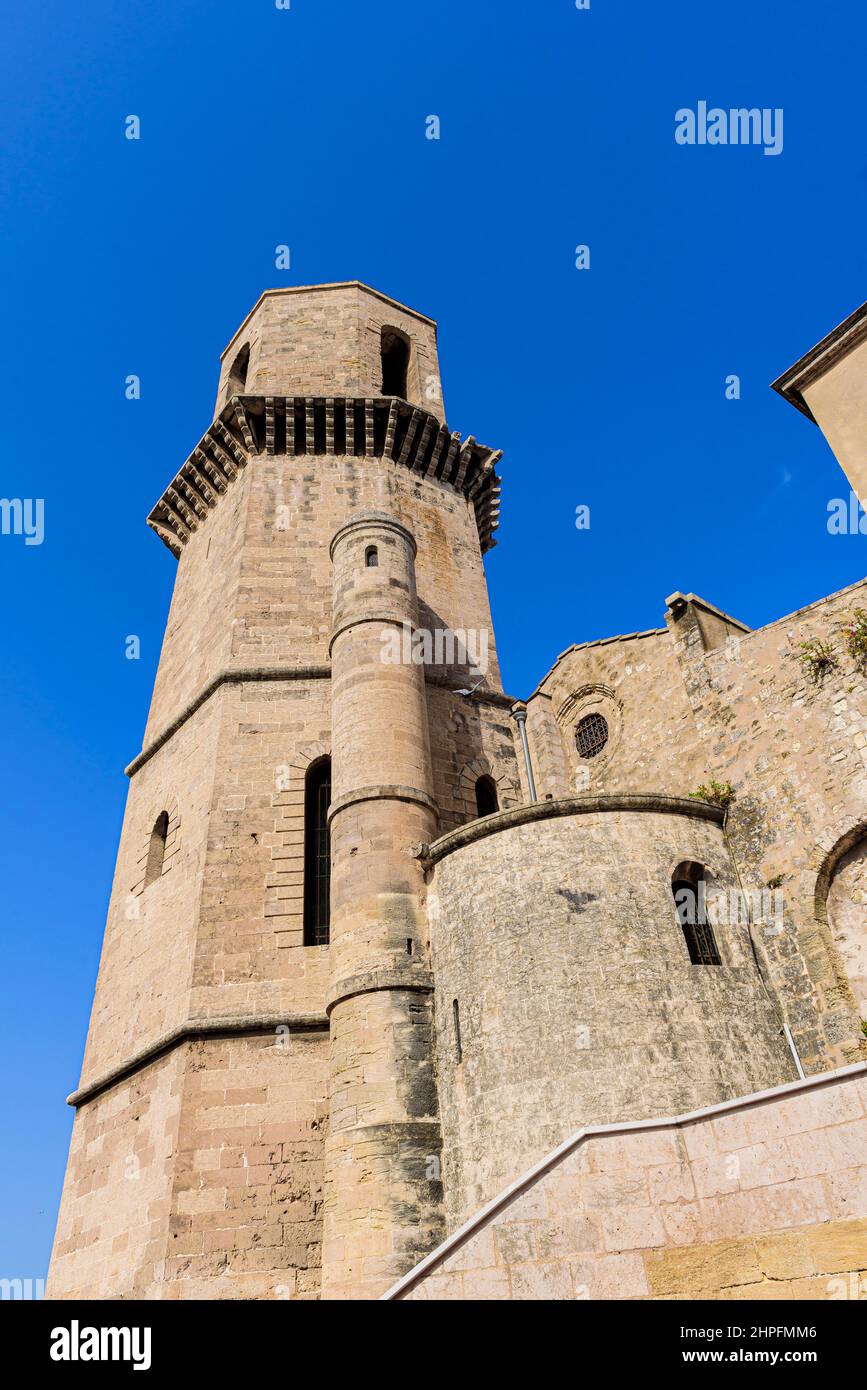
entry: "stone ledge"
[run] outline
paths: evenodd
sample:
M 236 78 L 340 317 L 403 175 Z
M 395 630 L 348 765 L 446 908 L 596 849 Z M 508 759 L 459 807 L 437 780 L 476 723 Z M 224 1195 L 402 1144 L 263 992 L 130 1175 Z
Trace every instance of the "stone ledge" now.
M 429 794 L 420 789 L 405 786 L 389 784 L 371 784 L 348 793 L 332 801 L 328 811 L 328 823 L 330 827 L 336 815 L 351 806 L 361 802 L 376 800 L 394 800 L 410 802 L 422 806 L 438 814 L 437 804 Z
M 445 834 L 427 846 L 423 846 L 417 856 L 426 867 L 432 867 L 455 850 L 510 828 L 547 819 L 601 812 L 633 811 L 680 815 L 724 823 L 725 810 L 708 802 L 658 794 L 613 794 L 576 797 L 533 803 L 478 819 Z
M 137 756 L 124 771 L 127 776 L 132 777 L 222 685 L 258 681 L 325 680 L 330 679 L 331 669 L 328 664 L 297 667 L 269 667 L 229 668 L 219 673 L 209 681 L 203 689 L 187 703 L 173 721 L 160 732 Z
M 411 546 L 413 558 L 417 557 L 417 544 L 411 531 L 402 523 L 386 512 L 372 510 L 355 514 L 334 533 L 329 546 L 329 557 L 333 559 L 335 547 L 346 535 L 358 530 L 379 529 L 391 530 L 402 536 Z
M 108 1070 L 67 1096 L 67 1104 L 76 1108 L 105 1090 L 186 1041 L 212 1037 L 224 1037 L 271 1032 L 280 1027 L 288 1027 L 291 1032 L 328 1031 L 328 1017 L 323 1014 L 269 1014 L 238 1016 L 219 1016 L 212 1018 L 190 1019 L 163 1034 L 123 1062 Z
M 326 1005 L 326 1014 L 329 1018 L 336 1005 L 359 995 L 387 991 L 405 991 L 421 993 L 432 993 L 434 989 L 433 973 L 422 966 L 418 967 L 376 969 L 353 976 L 337 982 L 332 987 Z
M 368 624 L 377 624 L 381 626 L 410 626 L 414 635 L 419 625 L 410 621 L 405 608 L 399 610 L 396 603 L 393 611 L 387 612 L 384 608 L 377 612 L 347 618 L 334 628 L 329 639 L 328 653 L 331 658 L 334 645 L 338 638 L 346 632 L 356 627 Z M 390 664 L 383 661 L 383 665 Z
M 215 676 L 182 709 L 178 715 L 147 744 L 125 769 L 125 775 L 132 777 L 223 684 L 236 684 L 250 681 L 331 680 L 331 664 L 324 663 L 295 667 L 268 667 L 228 668 Z M 514 703 L 513 698 L 499 691 L 480 689 L 472 692 L 472 700 L 508 708 Z M 424 667 L 426 684 L 452 689 L 450 677 L 431 672 L 430 668 Z

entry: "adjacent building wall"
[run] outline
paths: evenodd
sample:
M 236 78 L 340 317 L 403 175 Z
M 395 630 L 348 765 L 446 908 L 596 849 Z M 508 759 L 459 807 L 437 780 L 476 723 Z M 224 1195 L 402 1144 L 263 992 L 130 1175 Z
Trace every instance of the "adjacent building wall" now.
M 860 502 L 867 508 L 867 303 L 865 303 L 812 348 L 772 385 L 786 399 L 819 425 Z
M 734 789 L 725 827 L 736 867 L 749 901 L 766 905 L 753 915 L 759 944 L 807 1071 L 821 1071 L 865 1055 L 859 1015 L 864 1007 L 867 916 L 847 911 L 833 893 L 831 919 L 826 905 L 839 860 L 850 855 L 848 874 L 859 892 L 865 858 L 858 845 L 867 831 L 867 679 L 864 662 L 847 654 L 843 630 L 857 608 L 867 606 L 867 584 L 863 581 L 753 632 L 692 595 L 673 595 L 666 615 L 668 629 L 586 644 L 563 653 L 528 704 L 528 723 L 541 797 L 653 790 L 686 797 L 713 779 Z M 575 745 L 578 722 L 591 712 L 601 713 L 608 723 L 609 741 L 596 758 L 581 758 Z M 804 659 L 803 642 L 827 642 L 833 649 L 834 663 L 817 673 Z
M 690 605 L 669 619 L 681 662 L 685 688 L 705 756 L 702 770 L 691 768 L 693 778 L 731 783 L 735 794 L 727 819 L 727 834 L 745 888 L 755 892 L 779 881 L 783 919 L 761 923 L 761 941 L 806 1069 L 817 1072 L 865 1056 L 854 989 L 861 970 L 847 970 L 827 921 L 826 898 L 839 859 L 864 830 L 867 817 L 867 681 L 863 662 L 847 654 L 843 629 L 857 607 L 867 605 L 867 585 L 864 581 L 708 652 L 690 640 Z M 817 673 L 803 659 L 802 642 L 827 642 L 833 650 L 833 664 Z M 867 919 L 861 914 L 862 951 L 867 945 Z

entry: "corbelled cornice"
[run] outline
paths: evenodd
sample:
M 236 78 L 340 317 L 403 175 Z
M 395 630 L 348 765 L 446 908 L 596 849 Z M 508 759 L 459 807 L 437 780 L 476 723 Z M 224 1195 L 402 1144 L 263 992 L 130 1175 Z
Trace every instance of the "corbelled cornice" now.
M 501 481 L 495 470 L 502 453 L 479 444 L 471 434 L 463 442 L 459 433 L 449 432 L 433 414 L 395 397 L 370 398 L 234 396 L 216 418 L 148 516 L 148 523 L 176 556 L 251 460 L 260 455 L 302 456 L 329 455 L 388 458 L 418 475 L 433 478 L 453 488 L 473 503 L 482 553 L 496 545 L 493 534 L 498 525 Z

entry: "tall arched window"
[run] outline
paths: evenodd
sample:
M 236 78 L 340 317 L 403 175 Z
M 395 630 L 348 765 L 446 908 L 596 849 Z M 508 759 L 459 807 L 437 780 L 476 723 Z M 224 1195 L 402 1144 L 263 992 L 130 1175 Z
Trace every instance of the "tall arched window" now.
M 697 965 L 720 965 L 721 961 L 712 926 L 707 916 L 705 869 L 699 864 L 688 862 L 678 866 L 673 877 L 671 886 L 677 920 L 683 932 L 691 963 Z
M 164 811 L 157 817 L 151 833 L 146 864 L 144 884 L 145 887 L 160 878 L 163 868 L 169 820 L 168 813 Z
M 331 792 L 331 758 L 324 757 L 309 765 L 305 782 L 304 898 L 304 944 L 308 946 L 328 945 L 330 936 L 330 835 L 328 825 L 328 814 Z
M 826 903 L 826 913 L 833 941 L 849 980 L 861 1018 L 867 1017 L 867 916 L 864 905 L 867 900 L 867 832 L 853 843 L 835 862 L 830 879 Z
M 409 340 L 395 328 L 384 327 L 381 332 L 382 394 L 396 396 L 405 399 L 407 394 L 407 375 L 410 351 Z
M 475 792 L 477 811 L 477 815 L 481 817 L 496 813 L 499 809 L 496 785 L 491 777 L 486 774 L 478 778 L 475 784 Z
M 250 350 L 249 344 L 245 344 L 238 352 L 231 366 L 228 384 L 228 396 L 242 394 L 246 387 L 247 376 L 249 364 Z

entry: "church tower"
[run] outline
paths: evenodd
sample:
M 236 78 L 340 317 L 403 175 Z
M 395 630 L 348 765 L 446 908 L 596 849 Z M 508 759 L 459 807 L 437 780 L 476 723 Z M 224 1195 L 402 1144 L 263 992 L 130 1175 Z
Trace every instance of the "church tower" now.
M 149 524 L 179 564 L 143 745 L 127 769 L 130 785 L 81 1080 L 70 1102 L 77 1110 L 47 1291 L 52 1298 L 376 1298 L 444 1235 L 424 845 L 487 809 L 524 801 L 506 696 L 502 693 L 482 560 L 498 521 L 497 453 L 446 426 L 433 321 L 358 283 L 265 291 L 223 354 L 214 420 L 150 513 Z

